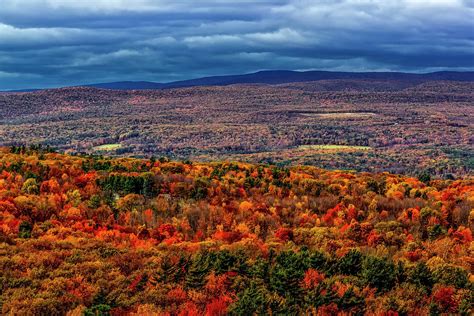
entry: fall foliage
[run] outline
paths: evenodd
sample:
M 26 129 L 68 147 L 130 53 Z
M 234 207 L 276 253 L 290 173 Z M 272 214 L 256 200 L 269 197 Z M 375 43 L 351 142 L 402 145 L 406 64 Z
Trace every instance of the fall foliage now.
M 51 145 L 66 152 L 148 157 L 152 155 L 192 161 L 242 161 L 288 165 L 311 165 L 329 169 L 348 169 L 357 171 L 398 173 L 416 176 L 420 173 L 430 176 L 449 178 L 472 175 L 474 150 L 472 145 L 474 82 L 400 80 L 344 80 L 340 79 L 272 85 L 249 85 L 213 86 L 158 90 L 106 90 L 87 87 L 76 87 L 45 90 L 27 93 L 0 93 L 0 146 L 31 144 Z
M 452 180 L 422 179 L 386 173 L 359 173 L 344 171 L 330 171 L 308 166 L 280 167 L 273 165 L 226 162 L 199 163 L 170 161 L 162 159 L 107 158 L 97 156 L 60 154 L 44 148 L 0 148 L 0 313 L 7 315 L 227 315 L 276 314 L 355 315 L 359 314 L 380 315 L 472 314 L 474 276 L 473 272 L 472 233 L 474 226 L 474 180 L 468 177 Z

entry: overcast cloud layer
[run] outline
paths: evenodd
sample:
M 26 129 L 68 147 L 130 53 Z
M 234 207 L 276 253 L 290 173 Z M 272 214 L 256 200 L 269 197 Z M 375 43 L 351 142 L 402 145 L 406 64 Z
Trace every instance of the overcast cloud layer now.
M 163 82 L 213 75 L 244 73 L 267 69 L 370 71 L 399 71 L 422 72 L 442 70 L 474 70 L 474 0 L 312 0 L 261 0 L 257 1 L 191 0 L 0 0 L 0 90 L 74 85 L 78 84 L 128 80 L 145 80 Z

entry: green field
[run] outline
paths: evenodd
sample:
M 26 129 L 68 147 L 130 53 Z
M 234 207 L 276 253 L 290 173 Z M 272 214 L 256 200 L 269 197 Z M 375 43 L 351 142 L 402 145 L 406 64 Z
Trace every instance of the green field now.
M 110 151 L 118 149 L 122 147 L 122 145 L 118 143 L 116 144 L 106 144 L 99 146 L 93 147 L 93 150 L 98 151 Z
M 305 150 L 331 150 L 338 151 L 338 150 L 342 151 L 347 150 L 351 150 L 364 151 L 371 150 L 371 147 L 367 146 L 360 146 L 340 145 L 302 145 L 298 147 L 298 149 Z
M 323 118 L 336 119 L 359 118 L 369 118 L 375 116 L 376 116 L 376 114 L 371 112 L 329 112 L 327 113 L 305 113 L 302 115 L 307 116 Z

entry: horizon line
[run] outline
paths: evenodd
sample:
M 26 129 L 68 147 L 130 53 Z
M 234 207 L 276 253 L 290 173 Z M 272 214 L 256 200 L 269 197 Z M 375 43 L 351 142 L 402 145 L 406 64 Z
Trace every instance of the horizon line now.
M 218 75 L 209 75 L 194 77 L 187 79 L 163 82 L 146 80 L 124 80 L 112 81 L 94 82 L 81 84 L 61 85 L 50 87 L 16 89 L 7 89 L 9 90 L 0 89 L 0 92 L 6 93 L 9 92 L 13 93 L 16 92 L 32 92 L 36 91 L 60 89 L 67 88 L 88 87 L 101 89 L 93 86 L 119 83 L 148 83 L 160 85 L 168 85 L 176 83 L 182 83 L 196 80 L 213 78 L 236 77 L 264 73 L 278 72 L 299 73 L 309 73 L 313 72 L 326 73 L 336 73 L 359 74 L 391 74 L 424 75 L 447 73 L 474 73 L 474 70 L 443 70 L 423 72 L 399 71 L 386 70 L 358 71 L 326 70 L 320 70 L 316 69 L 308 70 L 271 69 L 266 70 L 261 70 L 243 73 Z M 325 79 L 328 80 L 342 80 L 340 79 Z

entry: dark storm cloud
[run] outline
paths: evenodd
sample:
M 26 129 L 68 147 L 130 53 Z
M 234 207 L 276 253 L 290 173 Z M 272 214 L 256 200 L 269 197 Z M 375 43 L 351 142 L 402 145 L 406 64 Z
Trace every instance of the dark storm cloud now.
M 124 0 L 2 0 L 0 10 L 0 89 L 58 86 L 109 81 L 132 80 L 170 81 L 202 76 L 250 72 L 265 69 L 311 69 L 369 71 L 386 70 L 424 72 L 444 69 L 463 70 L 474 68 L 474 1 L 466 0 L 341 0 L 337 1 L 281 0 L 240 1 L 206 0 L 201 1 L 143 0 L 128 1 Z

